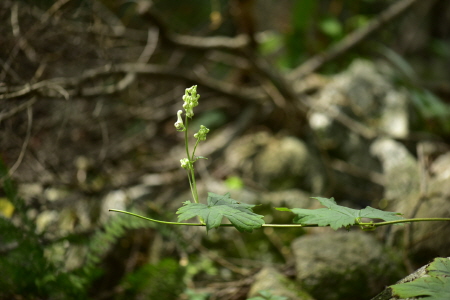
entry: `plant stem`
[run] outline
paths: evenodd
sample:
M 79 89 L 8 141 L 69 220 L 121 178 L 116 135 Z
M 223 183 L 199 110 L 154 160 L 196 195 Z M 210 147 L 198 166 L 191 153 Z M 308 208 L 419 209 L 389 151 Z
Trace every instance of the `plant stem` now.
M 402 223 L 417 222 L 436 221 L 450 221 L 450 218 L 416 218 L 412 219 L 406 219 L 391 221 L 382 222 L 374 223 L 359 223 L 354 225 L 363 226 L 367 226 L 372 227 L 370 226 L 378 227 L 388 225 L 398 224 Z
M 136 217 L 150 221 L 163 224 L 174 225 L 196 226 L 205 226 L 204 224 L 198 223 L 186 223 L 172 222 L 164 221 L 153 219 L 146 217 L 133 213 L 121 210 L 113 209 L 109 209 L 109 211 L 112 211 L 130 215 Z
M 198 138 L 194 147 L 194 149 L 192 155 L 192 159 L 194 159 L 195 153 L 200 140 Z
M 354 226 L 361 226 L 378 227 L 380 226 L 396 224 L 410 222 L 437 221 L 450 221 L 450 218 L 418 218 L 414 219 L 407 219 L 392 221 L 383 222 L 375 223 L 358 223 L 352 225 Z M 149 218 L 133 213 L 121 210 L 113 209 L 109 209 L 109 211 L 112 211 L 130 215 L 153 222 L 171 225 L 199 226 L 206 226 L 206 223 L 184 223 L 163 221 Z M 261 228 L 262 227 L 287 228 L 315 227 L 321 227 L 316 224 L 262 224 Z M 233 227 L 233 224 L 220 224 L 220 227 Z
M 189 152 L 188 137 L 189 119 L 186 115 L 185 120 L 185 147 L 188 160 L 189 160 L 190 168 L 187 173 L 191 191 L 193 198 L 193 199 L 195 203 L 199 203 L 197 190 L 196 185 L 195 176 L 193 168 L 193 155 L 191 156 Z M 196 149 L 197 143 L 195 147 Z M 194 150 L 195 153 L 195 149 Z
M 133 213 L 126 211 L 115 209 L 109 209 L 109 211 L 117 212 L 129 215 L 140 218 L 146 220 L 158 223 L 170 225 L 175 225 L 196 226 L 206 226 L 206 224 L 202 223 L 187 223 L 173 222 L 158 220 L 146 217 Z M 312 225 L 290 224 L 263 224 L 262 227 L 317 227 L 317 225 Z M 231 224 L 220 224 L 220 227 L 232 227 L 235 225 Z
M 192 188 L 194 195 L 194 199 L 196 203 L 199 203 L 198 197 L 198 193 L 196 185 L 195 174 L 194 168 L 193 168 L 195 153 L 197 147 L 199 143 L 199 139 L 197 139 L 192 155 L 189 159 L 191 162 L 192 160 L 192 169 L 189 171 L 191 171 L 192 185 L 193 186 Z

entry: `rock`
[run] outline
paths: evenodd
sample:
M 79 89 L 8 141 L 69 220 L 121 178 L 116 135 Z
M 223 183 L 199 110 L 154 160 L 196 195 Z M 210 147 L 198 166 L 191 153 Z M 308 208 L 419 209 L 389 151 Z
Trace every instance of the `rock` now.
M 308 164 L 310 159 L 310 155 L 307 147 L 304 142 L 296 138 L 287 136 L 288 137 L 277 138 L 273 138 L 266 146 L 263 150 L 256 155 L 254 168 L 256 177 L 258 181 L 267 186 L 278 190 L 295 187 L 302 176 L 306 174 L 309 168 Z
M 248 296 L 247 298 L 256 297 L 260 291 L 270 291 L 271 294 L 277 296 L 282 296 L 287 297 L 287 300 L 313 300 L 313 298 L 307 293 L 301 290 L 296 283 L 290 280 L 280 273 L 273 267 L 265 267 L 255 276 L 255 280 L 250 289 Z
M 364 60 L 355 60 L 345 71 L 331 77 L 330 81 L 315 95 L 311 96 L 310 103 L 314 108 L 309 115 L 309 124 L 314 131 L 321 148 L 332 154 L 331 157 L 347 162 L 348 168 L 335 168 L 338 172 L 335 178 L 335 194 L 360 194 L 364 197 L 357 196 L 350 200 L 359 205 L 366 205 L 358 199 L 364 198 L 380 198 L 379 181 L 370 179 L 372 176 L 359 176 L 358 173 L 344 172 L 354 166 L 354 170 L 359 170 L 361 174 L 373 172 L 375 175 L 380 169 L 379 162 L 373 157 L 368 155 L 371 140 L 378 136 L 380 132 L 393 137 L 403 138 L 408 135 L 409 122 L 408 91 L 397 87 L 386 73 L 392 73 L 391 69 L 385 65 Z M 354 192 L 347 192 L 350 187 Z
M 328 233 L 302 236 L 294 241 L 291 245 L 295 261 L 297 273 L 297 280 L 305 290 L 317 299 L 326 300 L 338 300 L 342 299 L 351 300 L 367 299 L 382 290 L 384 286 L 398 280 L 402 274 L 399 260 L 376 239 L 370 234 L 356 231 L 344 232 L 337 231 Z
M 402 199 L 408 198 L 412 195 L 416 195 L 419 191 L 420 184 L 419 173 L 419 168 L 415 157 L 400 143 L 391 139 L 385 138 L 381 138 L 376 140 L 371 146 L 371 153 L 381 161 L 386 182 L 384 195 L 387 200 L 398 202 Z M 396 209 L 402 209 L 399 204 L 395 205 Z
M 417 202 L 415 207 L 410 207 L 405 212 L 409 215 L 413 215 L 417 218 L 450 218 L 450 152 L 449 152 L 438 157 L 429 168 L 433 172 L 433 176 L 429 178 L 429 182 L 427 186 L 427 191 L 425 195 L 416 194 Z M 408 225 L 411 227 L 411 243 L 412 247 L 409 249 L 412 259 L 419 265 L 425 264 L 432 258 L 438 256 L 450 256 L 450 229 L 449 222 L 421 222 Z
M 298 188 L 318 194 L 322 193 L 325 185 L 325 177 L 323 173 L 324 168 L 319 167 L 318 159 L 310 152 L 305 142 L 295 137 L 289 136 L 273 136 L 264 132 L 245 136 L 235 141 L 226 151 L 226 160 L 228 165 L 232 170 L 241 174 L 243 178 L 250 178 L 268 190 L 274 190 L 278 191 L 286 189 Z
M 326 111 L 328 110 L 342 113 L 368 126 L 378 129 L 396 137 L 405 137 L 408 133 L 408 109 L 407 104 L 408 95 L 406 91 L 399 89 L 386 79 L 382 66 L 373 63 L 365 60 L 355 60 L 346 71 L 336 75 L 329 82 L 320 92 L 314 100 L 315 105 L 322 108 Z M 329 114 L 318 111 L 310 114 L 310 124 L 313 129 L 320 129 L 331 134 L 336 127 L 332 119 Z M 316 114 L 323 114 L 322 118 L 318 119 Z M 328 137 L 332 139 L 338 137 L 334 135 Z M 324 122 L 323 117 L 329 120 Z M 316 120 L 322 120 L 319 124 Z M 357 128 L 349 128 L 353 130 Z
M 381 160 L 383 167 L 383 173 L 386 179 L 384 195 L 388 203 L 385 209 L 391 211 L 402 213 L 405 218 L 450 218 L 450 171 L 450 151 L 436 158 L 429 168 L 432 174 L 429 178 L 421 178 L 419 172 L 419 165 L 415 157 L 400 143 L 390 139 L 379 139 L 372 144 L 371 151 Z M 450 228 L 446 222 L 422 222 L 409 224 L 405 226 L 396 226 L 388 228 L 389 234 L 387 240 L 389 244 L 403 244 L 406 239 L 409 256 L 416 265 L 423 265 L 435 256 L 450 256 L 450 239 L 441 237 L 450 237 Z M 405 240 L 405 228 L 409 228 L 407 232 L 408 236 Z M 424 186 L 422 192 L 420 185 Z

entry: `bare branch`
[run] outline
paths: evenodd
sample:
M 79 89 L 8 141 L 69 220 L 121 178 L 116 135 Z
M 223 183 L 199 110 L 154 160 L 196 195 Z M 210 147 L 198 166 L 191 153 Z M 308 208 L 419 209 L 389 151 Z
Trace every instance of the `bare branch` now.
M 292 71 L 289 75 L 289 79 L 293 80 L 299 78 L 301 78 L 316 71 L 325 64 L 342 55 L 369 37 L 377 31 L 383 28 L 383 26 L 399 17 L 415 4 L 421 1 L 416 0 L 402 0 L 396 2 L 389 7 L 378 16 L 369 22 L 366 26 L 356 30 L 348 35 L 338 43 L 323 53 L 317 54 Z
M 0 122 L 1 122 L 6 119 L 11 117 L 25 109 L 26 109 L 31 106 L 36 102 L 36 98 L 35 97 L 15 107 L 9 111 L 5 112 L 0 112 Z
M 55 93 L 51 93 L 50 89 L 54 90 L 64 88 L 68 96 L 80 95 L 88 97 L 117 92 L 127 85 L 127 82 L 120 81 L 112 85 L 104 86 L 86 87 L 82 88 L 82 83 L 86 81 L 101 77 L 124 73 L 134 73 L 142 75 L 153 76 L 160 78 L 164 78 L 182 80 L 191 83 L 196 83 L 224 95 L 247 101 L 259 101 L 265 97 L 265 93 L 258 89 L 248 89 L 212 80 L 206 80 L 197 76 L 190 71 L 171 68 L 165 66 L 137 63 L 125 63 L 116 65 L 106 65 L 98 68 L 87 70 L 80 76 L 76 77 L 56 78 L 26 85 L 6 88 L 0 88 L 0 99 L 12 99 L 25 96 L 34 92 L 42 94 L 48 97 L 58 97 Z

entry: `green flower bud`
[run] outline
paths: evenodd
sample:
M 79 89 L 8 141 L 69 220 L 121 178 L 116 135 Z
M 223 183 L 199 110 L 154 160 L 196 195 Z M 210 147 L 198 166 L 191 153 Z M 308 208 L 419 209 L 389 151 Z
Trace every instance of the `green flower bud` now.
M 184 158 L 180 160 L 181 166 L 183 168 L 187 170 L 191 170 L 192 168 L 192 166 L 188 158 Z
M 195 138 L 201 141 L 205 141 L 206 140 L 206 136 L 207 134 L 210 130 L 203 125 L 201 125 L 199 131 L 195 134 L 194 135 Z

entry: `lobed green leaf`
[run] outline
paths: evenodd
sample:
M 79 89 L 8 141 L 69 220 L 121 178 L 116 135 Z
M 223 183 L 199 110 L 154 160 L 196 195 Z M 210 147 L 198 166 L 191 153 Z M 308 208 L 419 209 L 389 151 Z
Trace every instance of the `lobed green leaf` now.
M 430 300 L 450 299 L 450 260 L 447 258 L 436 258 L 427 268 L 427 272 L 430 277 L 424 277 L 418 278 L 410 282 L 392 285 L 391 287 L 393 294 L 401 298 L 423 297 Z
M 294 209 L 284 208 L 275 208 L 280 211 L 290 211 L 297 215 L 292 222 L 307 225 L 317 224 L 319 226 L 329 226 L 335 230 L 340 228 L 358 224 L 361 218 L 381 219 L 387 221 L 392 221 L 402 219 L 401 214 L 399 213 L 382 211 L 371 207 L 366 207 L 365 209 L 359 210 L 354 209 L 338 205 L 333 198 L 312 197 L 328 208 L 311 209 L 293 208 Z
M 184 202 L 182 207 L 177 210 L 178 221 L 182 221 L 197 216 L 203 219 L 208 231 L 221 225 L 223 217 L 226 217 L 232 224 L 235 228 L 242 232 L 252 232 L 253 229 L 260 228 L 265 223 L 262 215 L 258 215 L 251 210 L 256 205 L 251 205 L 239 202 L 231 198 L 229 193 L 222 195 L 209 192 L 208 194 L 207 205 L 200 203 L 192 203 L 189 201 Z

